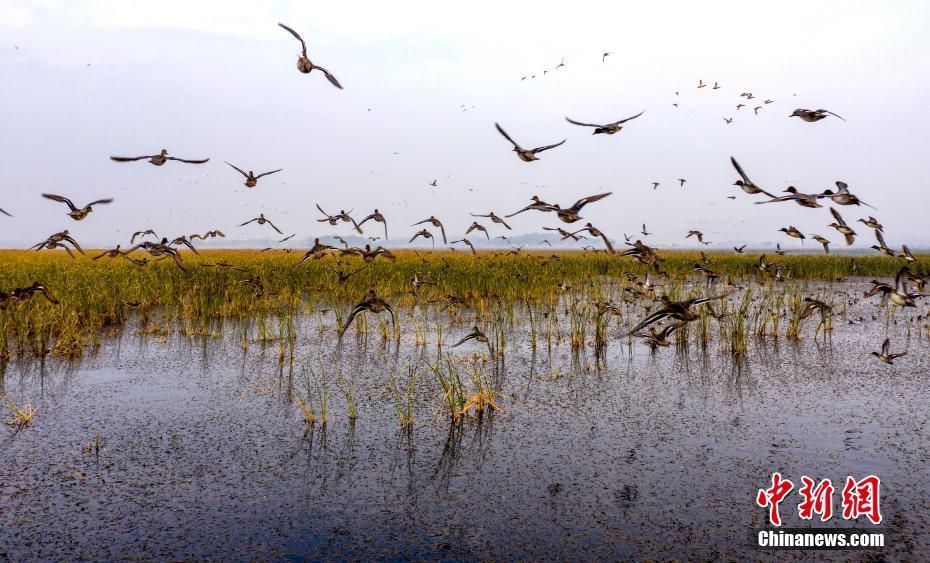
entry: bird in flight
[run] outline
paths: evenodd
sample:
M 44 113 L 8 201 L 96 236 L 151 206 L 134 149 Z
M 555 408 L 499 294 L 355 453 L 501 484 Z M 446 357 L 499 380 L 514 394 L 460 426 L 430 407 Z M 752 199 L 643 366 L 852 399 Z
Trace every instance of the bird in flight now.
M 622 128 L 622 124 L 625 123 L 642 115 L 645 110 L 644 110 L 639 113 L 630 117 L 602 125 L 579 122 L 566 117 L 565 118 L 568 122 L 579 126 L 594 127 L 593 134 L 604 134 L 611 135 L 619 132 Z
M 265 218 L 263 214 L 260 214 L 259 217 L 249 220 L 239 225 L 240 226 L 244 226 L 252 222 L 256 222 L 260 225 L 268 224 L 276 231 L 280 234 L 284 233 L 278 229 L 271 221 Z
M 882 344 L 880 352 L 871 352 L 871 355 L 875 356 L 885 363 L 893 366 L 894 359 L 904 356 L 908 352 L 890 353 L 890 339 L 886 338 Z
M 746 193 L 750 195 L 761 193 L 775 199 L 774 195 L 762 189 L 756 185 L 750 180 L 734 157 L 731 156 L 731 163 L 741 177 L 733 184 L 738 186 Z
M 68 214 L 71 218 L 77 221 L 83 220 L 93 209 L 94 205 L 111 203 L 114 199 L 110 198 L 97 200 L 90 203 L 81 208 L 77 208 L 70 199 L 59 195 L 43 193 L 42 196 L 47 199 L 58 202 L 64 203 L 69 207 L 70 211 Z
M 832 115 L 844 121 L 847 121 L 840 116 L 830 111 L 823 109 L 814 110 L 802 109 L 797 109 L 788 117 L 798 117 L 806 122 L 817 122 L 831 115 Z
M 130 157 L 110 156 L 111 160 L 118 162 L 129 162 L 143 160 L 147 160 L 152 164 L 156 166 L 162 166 L 168 161 L 175 161 L 196 164 L 200 164 L 208 162 L 210 158 L 204 159 L 194 160 L 168 156 L 168 152 L 166 149 L 162 149 L 158 155 L 147 155 L 135 157 Z
M 246 179 L 244 185 L 248 188 L 254 188 L 257 184 L 259 178 L 282 171 L 284 169 L 279 169 L 266 172 L 255 175 L 251 169 L 246 174 L 246 172 L 234 165 L 226 161 L 223 161 L 231 167 L 243 175 Z
M 513 146 L 513 150 L 522 161 L 527 162 L 531 162 L 539 159 L 536 154 L 562 145 L 567 140 L 563 139 L 561 142 L 532 149 L 524 149 L 513 140 L 503 129 L 498 123 L 494 124 L 500 134 L 506 138 Z
M 296 31 L 281 23 L 277 24 L 293 35 L 301 43 L 301 54 L 297 62 L 297 68 L 301 73 L 308 74 L 315 69 L 320 71 L 324 74 L 331 84 L 340 89 L 343 88 L 337 79 L 329 71 L 322 67 L 313 64 L 308 58 L 306 45 L 304 41 Z

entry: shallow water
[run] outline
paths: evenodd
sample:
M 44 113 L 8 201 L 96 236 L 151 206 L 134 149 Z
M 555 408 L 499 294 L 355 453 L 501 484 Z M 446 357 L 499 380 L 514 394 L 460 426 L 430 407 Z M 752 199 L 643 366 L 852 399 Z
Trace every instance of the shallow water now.
M 498 412 L 452 424 L 442 410 L 439 386 L 421 358 L 436 359 L 436 343 L 417 348 L 407 332 L 399 342 L 347 335 L 337 347 L 329 325 L 320 335 L 316 318 L 302 322 L 294 365 L 278 363 L 278 345 L 241 347 L 233 330 L 223 338 L 143 337 L 130 328 L 81 361 L 35 360 L 7 364 L 1 392 L 39 409 L 32 425 L 21 430 L 0 428 L 0 558 L 212 558 L 351 557 L 502 559 L 706 558 L 859 559 L 880 554 L 892 559 L 924 559 L 930 551 L 925 485 L 930 482 L 927 342 L 899 311 L 889 320 L 866 301 L 837 317 L 831 338 L 813 338 L 813 318 L 800 342 L 769 338 L 752 342 L 748 357 L 736 361 L 711 341 L 708 347 L 628 348 L 615 325 L 605 356 L 599 361 L 590 348 L 574 354 L 567 343 L 531 348 L 525 328 L 513 328 L 503 358 L 484 367 L 500 392 Z M 765 526 L 767 511 L 754 505 L 756 490 L 768 486 L 774 470 L 798 483 L 802 474 L 834 481 L 834 512 L 840 512 L 840 491 L 846 476 L 879 475 L 887 546 L 882 552 L 761 552 L 753 547 L 751 531 Z M 308 380 L 319 395 L 323 373 L 328 377 L 328 424 L 308 427 L 288 393 L 303 393 Z M 395 408 L 402 400 L 388 382 L 403 388 L 408 365 L 419 367 L 413 428 L 401 431 Z M 336 365 L 353 381 L 360 418 L 351 424 L 334 375 Z M 908 347 L 908 354 L 889 367 L 870 357 L 888 331 L 895 349 Z M 794 490 L 780 508 L 786 525 L 799 525 Z M 472 342 L 447 351 L 460 358 L 488 347 Z M 446 341 L 468 332 L 472 322 L 463 318 Z M 82 450 L 99 435 L 100 452 Z M 836 515 L 829 526 L 847 525 Z M 864 518 L 856 526 L 871 530 Z

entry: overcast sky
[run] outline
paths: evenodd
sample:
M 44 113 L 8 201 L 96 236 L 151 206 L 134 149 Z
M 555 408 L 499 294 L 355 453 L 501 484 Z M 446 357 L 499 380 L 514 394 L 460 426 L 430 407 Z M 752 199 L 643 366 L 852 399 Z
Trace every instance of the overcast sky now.
M 1 206 L 16 217 L 0 217 L 0 244 L 34 243 L 66 227 L 87 245 L 126 243 L 131 232 L 150 227 L 171 237 L 219 227 L 232 239 L 261 239 L 274 234 L 267 225 L 236 226 L 262 212 L 297 241 L 315 235 L 351 233 L 349 227 L 319 224 L 315 202 L 330 212 L 351 208 L 359 219 L 377 207 L 388 217 L 391 238 L 407 240 L 418 229 L 408 225 L 433 213 L 445 222 L 450 238 L 459 238 L 476 213 L 509 213 L 525 205 L 531 195 L 567 206 L 581 196 L 612 190 L 613 195 L 581 213 L 615 240 L 648 224 L 652 244 L 683 244 L 685 232 L 695 227 L 721 246 L 768 240 L 798 247 L 776 229 L 790 225 L 841 243 L 826 209 L 808 210 L 791 203 L 760 205 L 732 185 L 737 177 L 728 160 L 734 154 L 755 182 L 771 191 L 794 185 L 804 192 L 821 192 L 839 179 L 878 210 L 841 208 L 849 224 L 872 213 L 884 223 L 888 244 L 930 244 L 926 226 L 930 200 L 930 116 L 927 112 L 930 8 L 927 2 L 607 2 L 534 3 L 173 1 L 143 2 L 88 0 L 73 3 L 0 0 Z M 337 91 L 318 71 L 305 76 L 295 69 L 300 44 L 276 25 L 279 20 L 298 30 L 307 42 L 311 60 L 332 70 L 346 89 Z M 106 196 L 116 199 L 78 223 L 65 216 L 66 206 L 40 198 L 42 191 L 66 195 L 79 204 Z M 496 120 L 528 148 L 568 139 L 533 163 L 522 163 L 493 127 Z M 108 155 L 151 155 L 163 148 L 182 158 L 211 158 L 205 165 L 111 162 Z M 563 120 L 611 121 L 647 110 L 614 136 L 597 135 Z M 514 233 L 540 232 L 542 226 L 561 226 L 553 215 L 533 212 L 513 218 Z M 796 108 L 829 109 L 847 118 L 808 123 L 787 116 Z M 257 172 L 283 167 L 250 190 L 224 160 Z M 871 232 L 859 223 L 857 248 L 874 244 Z M 737 111 L 747 90 L 756 97 Z M 721 88 L 696 88 L 699 79 Z M 365 234 L 384 234 L 374 224 Z

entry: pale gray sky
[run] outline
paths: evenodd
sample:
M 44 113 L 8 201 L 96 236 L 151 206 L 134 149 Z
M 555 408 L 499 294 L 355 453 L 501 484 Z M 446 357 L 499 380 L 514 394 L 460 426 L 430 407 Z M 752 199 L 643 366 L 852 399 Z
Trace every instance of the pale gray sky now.
M 434 213 L 445 221 L 450 238 L 459 238 L 472 219 L 467 212 L 506 214 L 524 206 L 532 194 L 567 206 L 579 197 L 611 189 L 614 195 L 585 209 L 584 216 L 617 240 L 647 224 L 655 244 L 683 244 L 686 231 L 695 227 L 720 244 L 778 240 L 797 247 L 776 230 L 790 224 L 841 243 L 826 209 L 807 210 L 790 203 L 759 206 L 735 187 L 728 156 L 735 155 L 756 183 L 775 191 L 792 184 L 806 192 L 821 192 L 839 179 L 878 210 L 841 208 L 848 222 L 872 213 L 884 223 L 889 244 L 930 242 L 925 230 L 930 201 L 930 116 L 923 106 L 928 96 L 930 5 L 924 2 L 593 2 L 549 3 L 337 2 L 311 6 L 308 2 L 86 1 L 75 3 L 0 0 L 0 106 L 2 110 L 0 205 L 16 217 L 0 217 L 0 244 L 32 243 L 66 227 L 88 244 L 126 243 L 130 232 L 149 227 L 172 236 L 220 227 L 233 239 L 266 238 L 268 226 L 235 226 L 263 212 L 294 239 L 351 231 L 317 224 L 316 202 L 329 212 L 353 208 L 359 218 L 377 207 L 387 215 L 392 239 L 408 239 L 417 230 L 407 225 Z M 320 74 L 300 75 L 295 66 L 300 45 L 276 24 L 281 21 L 297 29 L 308 43 L 311 60 L 330 69 L 346 88 L 337 91 Z M 80 203 L 107 196 L 117 199 L 78 224 L 65 216 L 66 207 L 40 198 L 40 192 L 60 193 Z M 180 157 L 212 159 L 206 165 L 114 163 L 107 156 L 151 154 L 163 148 Z M 524 147 L 569 140 L 530 164 L 519 161 L 493 127 L 496 120 Z M 614 137 L 566 124 L 564 116 L 584 121 L 611 121 L 648 110 Z M 526 213 L 513 219 L 514 234 L 559 225 L 552 214 Z M 285 168 L 250 191 L 223 159 L 255 171 Z M 787 116 L 796 108 L 827 108 L 847 118 L 808 123 Z M 751 107 L 735 110 L 743 91 L 775 100 L 753 117 Z M 860 224 L 857 247 L 874 244 L 871 233 Z M 695 88 L 699 79 L 722 86 L 717 90 Z M 564 56 L 566 68 L 552 71 Z

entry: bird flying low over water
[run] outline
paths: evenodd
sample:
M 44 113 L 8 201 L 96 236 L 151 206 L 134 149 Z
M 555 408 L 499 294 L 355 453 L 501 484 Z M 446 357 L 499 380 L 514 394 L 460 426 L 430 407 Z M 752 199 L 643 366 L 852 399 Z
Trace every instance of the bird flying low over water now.
M 351 324 L 358 314 L 366 311 L 375 313 L 379 313 L 384 311 L 388 311 L 391 317 L 392 325 L 396 323 L 394 312 L 390 305 L 384 299 L 377 295 L 374 289 L 370 289 L 363 299 L 353 308 L 344 326 L 339 329 L 338 333 L 341 338 L 345 331 Z
M 476 325 L 470 332 L 457 342 L 450 347 L 457 347 L 462 344 L 470 340 L 476 340 L 477 342 L 488 343 L 489 339 L 487 337 Z
M 131 157 L 110 156 L 111 160 L 118 162 L 129 162 L 147 159 L 150 163 L 156 166 L 162 166 L 168 161 L 175 161 L 196 164 L 200 164 L 208 162 L 210 158 L 197 160 L 183 159 L 176 157 L 168 156 L 168 152 L 166 149 L 162 149 L 159 154 L 154 155 Z
M 257 184 L 259 178 L 282 171 L 284 169 L 278 169 L 262 173 L 255 175 L 250 169 L 247 173 L 236 166 L 226 161 L 223 161 L 231 167 L 243 175 L 246 179 L 244 185 L 249 188 L 254 188 Z
M 602 125 L 579 122 L 566 117 L 566 121 L 575 125 L 595 128 L 592 134 L 604 134 L 611 135 L 619 132 L 622 128 L 622 124 L 625 123 L 642 115 L 645 110 L 633 116 L 613 122 Z
M 788 117 L 798 117 L 806 122 L 816 122 L 832 115 L 844 121 L 847 121 L 840 116 L 830 111 L 823 109 L 814 110 L 802 109 L 797 109 Z
M 337 79 L 329 71 L 322 67 L 316 65 L 310 61 L 307 55 L 307 48 L 305 42 L 297 32 L 291 28 L 281 23 L 277 24 L 293 35 L 301 43 L 301 54 L 297 62 L 297 68 L 301 73 L 308 74 L 315 69 L 321 71 L 333 86 L 343 90 L 343 88 Z
M 886 338 L 882 344 L 880 352 L 871 352 L 871 354 L 886 364 L 893 365 L 894 359 L 904 356 L 908 352 L 890 353 L 890 339 Z
M 47 199 L 58 202 L 64 203 L 69 207 L 70 211 L 68 214 L 74 220 L 79 221 L 85 218 L 93 209 L 94 205 L 111 203 L 114 199 L 110 198 L 97 200 L 90 203 L 81 208 L 77 208 L 70 199 L 59 195 L 43 193 L 42 196 Z
M 536 154 L 562 145 L 567 140 L 564 140 L 558 143 L 543 146 L 532 149 L 524 149 L 509 136 L 498 123 L 494 124 L 499 133 L 507 139 L 513 146 L 513 150 L 522 161 L 527 162 L 531 162 L 539 159 Z
M 698 319 L 698 313 L 692 310 L 694 306 L 727 297 L 729 293 L 719 295 L 697 298 L 676 302 L 672 301 L 666 296 L 662 296 L 663 307 L 654 313 L 648 316 L 627 332 L 624 336 L 629 336 L 650 325 L 666 318 L 671 318 L 676 320 L 689 322 Z

